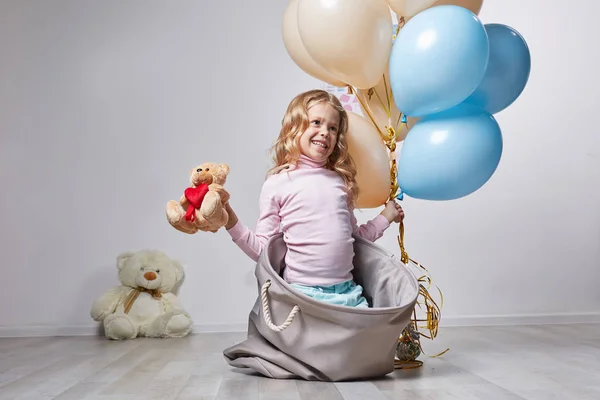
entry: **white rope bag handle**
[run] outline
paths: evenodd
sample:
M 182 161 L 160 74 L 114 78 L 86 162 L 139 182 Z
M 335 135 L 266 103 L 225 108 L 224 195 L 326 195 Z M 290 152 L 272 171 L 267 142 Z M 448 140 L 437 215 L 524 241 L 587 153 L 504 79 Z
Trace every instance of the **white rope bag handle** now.
M 286 320 L 280 325 L 274 325 L 272 321 L 267 297 L 267 291 L 271 284 L 271 280 L 267 280 L 263 285 L 261 289 L 261 296 L 263 313 L 264 319 L 268 327 L 274 331 L 280 332 L 289 327 L 299 310 L 300 310 L 298 305 L 295 305 L 289 314 Z

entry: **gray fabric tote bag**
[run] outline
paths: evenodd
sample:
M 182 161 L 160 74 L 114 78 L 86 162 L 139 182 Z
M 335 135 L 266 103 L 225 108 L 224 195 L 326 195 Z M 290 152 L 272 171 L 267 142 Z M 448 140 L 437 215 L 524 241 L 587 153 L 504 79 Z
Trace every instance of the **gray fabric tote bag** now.
M 223 354 L 228 364 L 233 367 L 248 369 L 270 378 L 338 381 L 373 378 L 383 376 L 393 371 L 396 346 L 403 329 L 408 325 L 416 303 L 419 291 L 417 279 L 397 257 L 374 243 L 355 236 L 354 278 L 357 283 L 363 286 L 364 294 L 370 305 L 368 309 L 333 305 L 315 300 L 297 291 L 281 278 L 286 247 L 281 233 L 269 240 L 257 263 L 255 270 L 259 291 L 259 296 L 249 315 L 247 339 L 224 350 Z

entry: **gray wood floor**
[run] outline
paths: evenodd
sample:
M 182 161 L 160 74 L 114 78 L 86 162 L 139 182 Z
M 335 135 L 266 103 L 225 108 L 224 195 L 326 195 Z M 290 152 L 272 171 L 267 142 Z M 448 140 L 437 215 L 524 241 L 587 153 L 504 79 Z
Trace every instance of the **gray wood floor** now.
M 243 338 L 242 333 L 196 334 L 184 339 L 139 339 L 122 342 L 109 341 L 99 337 L 0 338 L 0 399 L 120 400 L 125 399 L 163 400 L 220 399 L 309 400 L 332 399 L 340 400 L 427 399 L 512 399 L 569 400 L 600 399 L 600 324 L 580 325 L 552 325 L 504 327 L 442 328 L 435 342 L 425 340 L 426 351 L 433 353 L 450 347 L 450 351 L 440 358 L 423 357 L 424 367 L 412 370 L 398 370 L 383 379 L 367 382 L 333 383 L 273 380 L 237 373 L 226 364 L 221 353 L 224 348 Z

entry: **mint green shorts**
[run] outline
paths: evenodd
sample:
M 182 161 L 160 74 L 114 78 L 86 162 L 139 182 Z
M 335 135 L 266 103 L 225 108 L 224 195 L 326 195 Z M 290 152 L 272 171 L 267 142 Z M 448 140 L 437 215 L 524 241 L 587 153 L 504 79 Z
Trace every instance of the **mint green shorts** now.
M 363 290 L 361 286 L 356 284 L 354 281 L 350 280 L 341 283 L 329 286 L 306 286 L 294 283 L 290 284 L 290 286 L 302 293 L 310 297 L 323 302 L 331 304 L 352 307 L 361 307 L 368 308 L 369 306 L 368 302 L 362 294 Z

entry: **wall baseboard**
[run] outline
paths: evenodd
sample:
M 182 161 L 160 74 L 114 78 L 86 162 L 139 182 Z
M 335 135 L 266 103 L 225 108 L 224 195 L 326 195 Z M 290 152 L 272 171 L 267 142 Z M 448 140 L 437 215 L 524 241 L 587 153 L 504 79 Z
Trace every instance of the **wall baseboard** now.
M 528 314 L 506 315 L 483 315 L 461 316 L 446 316 L 442 315 L 440 322 L 440 326 L 454 327 L 467 326 L 506 326 L 558 324 L 572 324 L 595 323 L 600 323 L 600 312 L 590 312 L 588 313 L 566 313 L 544 314 Z
M 97 325 L 52 326 L 0 326 L 0 338 L 19 337 L 41 337 L 64 336 L 88 336 L 103 335 L 102 330 L 99 324 Z M 193 333 L 197 334 L 204 333 L 218 333 L 241 332 L 245 332 L 247 328 L 247 323 L 241 324 L 220 324 L 208 325 L 196 324 L 193 328 Z
M 441 316 L 440 327 L 496 326 L 556 324 L 567 324 L 600 323 L 600 312 L 573 314 L 569 313 L 555 314 L 502 315 L 494 316 Z M 78 336 L 84 336 L 101 335 L 100 325 L 88 325 L 62 326 L 0 326 L 0 338 L 17 337 Z M 245 332 L 247 328 L 247 322 L 236 324 L 194 324 L 194 333 L 218 333 Z

